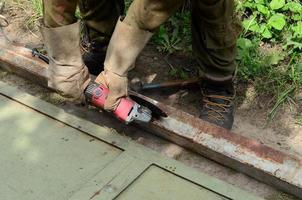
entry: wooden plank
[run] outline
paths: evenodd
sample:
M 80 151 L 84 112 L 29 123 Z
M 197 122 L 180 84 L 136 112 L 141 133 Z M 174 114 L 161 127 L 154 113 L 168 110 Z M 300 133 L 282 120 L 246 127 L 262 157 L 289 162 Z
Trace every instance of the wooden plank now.
M 244 200 L 260 200 L 260 199 L 235 187 L 196 171 L 174 160 L 167 158 L 140 145 L 136 144 L 113 132 L 108 127 L 101 127 L 66 113 L 62 110 L 52 105 L 4 84 L 0 81 L 0 134 L 1 140 L 0 163 L 0 180 L 6 180 L 4 184 L 0 184 L 1 199 L 22 199 L 27 200 L 50 199 L 115 199 L 124 195 L 129 196 L 135 187 L 144 188 L 147 194 L 146 199 L 154 199 L 161 196 L 163 200 L 169 200 L 169 195 L 165 189 L 174 190 L 175 195 L 186 196 L 197 195 L 203 199 L 210 196 L 221 197 L 220 199 Z M 160 184 L 164 180 L 161 190 L 154 193 L 156 187 L 145 188 L 148 183 Z M 179 187 L 171 187 L 174 182 Z M 150 175 L 154 178 L 150 181 Z M 180 189 L 183 185 L 187 186 Z
M 299 197 L 302 196 L 302 161 L 297 158 L 273 149 L 256 141 L 228 131 L 210 124 L 189 114 L 143 96 L 141 96 L 159 107 L 168 114 L 167 118 L 156 119 L 146 126 L 141 127 L 173 142 L 184 147 L 192 150 L 210 159 L 239 171 L 276 188 Z M 37 59 L 31 57 L 28 50 L 21 47 L 12 46 L 0 40 L 0 64 L 6 66 L 5 68 L 19 75 L 39 83 L 47 87 L 47 81 L 46 72 L 48 65 Z

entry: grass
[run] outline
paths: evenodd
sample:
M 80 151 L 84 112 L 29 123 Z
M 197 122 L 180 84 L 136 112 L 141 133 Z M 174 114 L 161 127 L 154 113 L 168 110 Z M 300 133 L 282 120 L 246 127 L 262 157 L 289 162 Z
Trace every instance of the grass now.
M 302 116 L 298 117 L 298 118 L 296 123 L 300 125 L 302 125 Z
M 238 70 L 238 79 L 242 81 L 252 82 L 259 95 L 267 95 L 272 97 L 273 101 L 271 109 L 268 114 L 268 119 L 273 119 L 276 115 L 277 111 L 286 103 L 294 103 L 296 91 L 300 89 L 302 85 L 302 72 L 301 57 L 296 56 L 296 54 L 292 55 L 286 59 L 287 55 L 282 49 L 267 52 L 261 52 L 260 42 L 256 40 L 251 41 L 241 37 L 238 41 L 238 52 L 237 56 Z
M 190 52 L 192 48 L 191 45 L 191 33 L 190 20 L 191 16 L 189 11 L 183 10 L 181 11 L 180 11 L 170 18 L 168 20 L 165 24 L 161 26 L 153 38 L 153 43 L 157 44 L 157 48 L 160 52 L 167 53 L 171 54 L 177 51 L 188 52 Z
M 8 0 L 8 3 L 10 3 L 12 7 L 15 7 L 22 10 L 26 19 L 26 27 L 30 30 L 37 30 L 37 22 L 39 18 L 41 18 L 43 11 L 41 0 Z
M 239 66 L 238 69 L 238 79 L 246 81 L 251 81 L 256 88 L 259 94 L 267 94 L 273 97 L 273 102 L 271 110 L 268 114 L 269 119 L 273 119 L 276 115 L 277 111 L 284 105 L 288 103 L 295 104 L 296 93 L 302 86 L 302 67 L 301 63 L 302 59 L 301 53 L 302 49 L 302 38 L 300 32 L 300 21 L 302 10 L 302 6 L 295 0 L 282 1 L 276 0 L 272 1 L 260 0 L 246 0 L 242 1 L 238 1 L 237 8 L 238 13 L 242 13 L 239 18 L 242 18 L 244 30 L 241 36 L 238 54 L 240 57 L 237 61 Z M 264 49 L 277 49 L 274 51 L 270 51 L 260 52 Z

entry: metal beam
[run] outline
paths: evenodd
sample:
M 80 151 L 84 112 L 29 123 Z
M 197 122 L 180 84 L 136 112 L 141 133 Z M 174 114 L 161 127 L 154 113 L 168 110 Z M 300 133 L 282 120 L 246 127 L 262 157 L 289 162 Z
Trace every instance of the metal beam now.
M 141 97 L 147 99 L 152 102 L 168 114 L 167 118 L 155 119 L 148 125 L 141 127 L 177 144 L 200 154 L 223 165 L 234 169 L 283 191 L 294 195 L 298 197 L 302 197 L 302 161 L 297 158 L 273 149 L 258 142 L 258 141 L 244 137 L 208 123 L 185 112 L 161 103 L 141 95 Z M 38 59 L 32 57 L 30 50 L 20 46 L 15 46 L 0 39 L 0 66 L 9 71 L 47 87 L 47 77 L 46 72 L 48 65 Z

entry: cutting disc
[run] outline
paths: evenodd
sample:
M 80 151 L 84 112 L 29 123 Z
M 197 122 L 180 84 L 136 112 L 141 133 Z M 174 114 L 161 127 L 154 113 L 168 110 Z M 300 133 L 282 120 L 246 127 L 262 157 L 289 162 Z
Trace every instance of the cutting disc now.
M 165 111 L 164 111 L 153 103 L 152 100 L 147 97 L 144 96 L 132 91 L 130 91 L 129 94 L 130 98 L 132 99 L 139 104 L 148 108 L 152 111 L 152 117 L 158 119 L 161 117 L 167 117 L 167 115 Z

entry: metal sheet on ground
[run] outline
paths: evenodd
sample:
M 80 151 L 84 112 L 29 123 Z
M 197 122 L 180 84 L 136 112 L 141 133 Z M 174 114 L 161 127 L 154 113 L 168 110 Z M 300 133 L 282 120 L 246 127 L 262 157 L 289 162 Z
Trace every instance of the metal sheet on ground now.
M 62 110 L 27 94 L 21 92 L 0 82 L 0 179 L 4 180 L 0 186 L 1 200 L 21 199 L 26 200 L 96 199 L 189 199 L 228 199 L 236 199 L 255 200 L 259 198 L 228 184 L 198 172 L 174 160 L 169 159 L 142 146 L 131 142 L 106 127 L 101 127 L 66 113 Z
M 218 200 L 224 200 L 228 199 L 222 196 L 200 186 L 192 183 L 189 181 L 174 175 L 156 166 L 151 166 L 147 171 L 143 173 L 140 177 L 123 192 L 117 197 L 117 200 L 130 200 L 137 199 L 152 200 L 156 199 L 167 200 L 173 199 L 174 200 L 182 200 L 186 199 L 195 200 L 205 199 Z
M 75 191 L 118 156 L 122 151 L 99 140 L 96 140 L 70 127 L 38 113 L 33 110 L 0 95 L 0 164 L 0 179 L 5 181 L 0 189 L 1 199 L 20 199 L 24 200 L 41 199 L 51 199 L 55 200 L 62 199 L 66 199 Z

